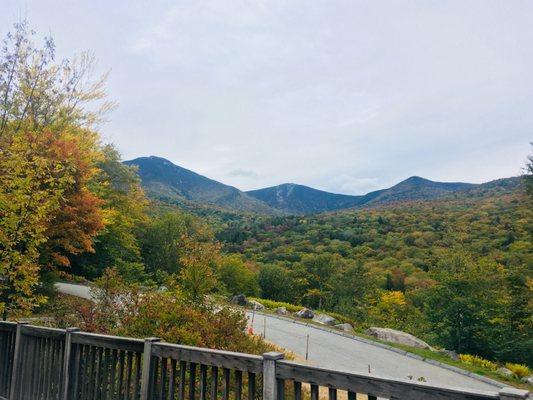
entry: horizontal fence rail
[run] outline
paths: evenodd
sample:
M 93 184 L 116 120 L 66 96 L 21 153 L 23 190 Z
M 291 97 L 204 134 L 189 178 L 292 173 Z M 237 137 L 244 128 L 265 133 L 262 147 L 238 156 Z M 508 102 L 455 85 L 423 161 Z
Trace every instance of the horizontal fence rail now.
M 426 384 L 321 368 L 284 360 L 282 353 L 266 353 L 261 356 L 164 343 L 153 337 L 144 340 L 87 333 L 72 327 L 65 330 L 32 326 L 22 323 L 0 322 L 0 400 L 232 400 L 354 400 L 358 399 L 425 400 L 487 400 L 491 399 L 508 400 L 528 399 L 528 391 L 505 387 L 498 392 L 488 392 L 433 386 Z

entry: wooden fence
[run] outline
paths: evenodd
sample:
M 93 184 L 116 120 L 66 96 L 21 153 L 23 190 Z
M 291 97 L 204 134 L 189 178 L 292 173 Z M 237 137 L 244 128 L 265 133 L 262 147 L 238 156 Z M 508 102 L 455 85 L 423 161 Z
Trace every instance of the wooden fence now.
M 259 356 L 163 343 L 156 338 L 142 340 L 86 333 L 73 328 L 65 330 L 39 327 L 0 321 L 0 400 L 153 400 L 295 400 L 343 399 L 354 400 L 359 396 L 373 400 L 377 398 L 423 400 L 421 399 L 484 400 L 490 399 L 513 400 L 528 398 L 528 391 L 506 388 L 495 393 L 434 386 L 425 384 L 320 368 L 284 360 L 282 353 L 269 353 Z

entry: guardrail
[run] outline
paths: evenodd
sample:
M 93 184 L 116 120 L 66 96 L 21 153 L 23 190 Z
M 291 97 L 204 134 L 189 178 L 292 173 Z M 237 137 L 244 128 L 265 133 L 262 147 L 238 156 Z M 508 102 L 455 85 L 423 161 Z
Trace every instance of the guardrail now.
M 338 400 L 339 393 L 348 400 L 355 400 L 358 394 L 363 394 L 370 400 L 374 400 L 378 397 L 387 399 L 438 400 L 444 399 L 461 400 L 483 400 L 492 399 L 507 400 L 528 399 L 529 391 L 506 387 L 498 392 L 487 392 L 447 387 L 438 387 L 416 382 L 383 378 L 369 375 L 320 368 L 284 360 L 282 353 L 267 353 L 260 356 L 164 343 L 155 338 L 137 339 L 109 336 L 82 332 L 75 328 L 63 330 L 33 326 L 21 323 L 0 322 L 0 399 L 7 400 L 116 400 L 218 400 L 283 400 L 287 397 L 296 400 L 318 400 L 326 397 L 330 400 Z

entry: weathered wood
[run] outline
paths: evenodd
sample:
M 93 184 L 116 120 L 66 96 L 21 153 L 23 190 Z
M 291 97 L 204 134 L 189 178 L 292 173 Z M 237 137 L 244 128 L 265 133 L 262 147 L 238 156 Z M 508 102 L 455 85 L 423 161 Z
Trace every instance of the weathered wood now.
M 101 347 L 126 351 L 130 351 L 140 353 L 144 352 L 144 344 L 142 340 L 114 336 L 102 335 L 84 332 L 77 332 L 72 335 L 72 341 L 73 343 L 89 345 L 96 347 Z
M 199 399 L 202 400 L 206 400 L 207 398 L 207 366 L 202 364 L 200 367 L 200 371 L 199 390 L 200 388 Z
M 22 357 L 21 356 L 21 348 L 23 344 L 23 340 L 22 329 L 25 324 L 20 322 L 16 327 L 16 333 L 14 353 L 13 360 L 12 377 L 11 378 L 9 399 L 15 400 L 18 387 L 18 382 Z
M 242 378 L 242 371 L 237 370 L 236 372 L 235 370 L 235 400 L 242 400 L 242 387 L 243 383 Z
M 255 400 L 256 394 L 256 374 L 249 371 L 248 376 L 248 400 Z
M 147 338 L 144 342 L 143 360 L 143 364 L 141 384 L 141 400 L 151 400 L 153 381 L 153 377 L 152 372 L 154 365 L 152 354 L 152 348 L 153 344 L 159 341 L 159 338 Z
M 294 381 L 294 400 L 301 400 L 302 398 L 302 386 L 301 382 Z
M 217 399 L 218 387 L 218 367 L 214 366 L 211 371 L 211 400 L 215 400 Z
M 260 357 L 246 354 L 158 343 L 156 338 L 141 340 L 84 333 L 73 329 L 63 330 L 0 322 L 0 399 L 17 400 L 21 399 L 58 400 L 78 399 L 87 400 L 146 400 L 156 398 L 174 400 L 178 361 L 180 366 L 178 396 L 180 400 L 196 400 L 196 373 L 199 365 L 199 400 L 207 400 L 208 370 L 211 366 L 210 400 L 216 400 L 218 395 L 218 370 L 223 367 L 222 392 L 223 400 L 230 400 L 230 392 L 236 400 L 242 400 L 243 372 L 247 373 L 248 394 L 246 400 L 256 400 L 256 374 L 263 374 L 263 400 L 284 400 L 286 380 L 294 382 L 294 400 L 302 400 L 302 383 L 310 384 L 312 400 L 319 400 L 319 386 L 328 387 L 329 400 L 338 400 L 338 390 L 348 390 L 348 400 L 356 400 L 356 393 L 367 393 L 369 400 L 376 400 L 378 396 L 389 399 L 432 400 L 524 400 L 528 398 L 529 391 L 505 387 L 499 393 L 435 386 L 411 381 L 399 380 L 316 367 L 283 360 L 283 355 L 279 353 L 267 353 Z M 187 376 L 189 376 L 189 391 L 186 399 Z
M 223 397 L 222 395 L 223 400 L 230 400 L 230 386 L 231 370 L 227 368 L 224 368 L 223 371 Z
M 73 364 L 72 359 L 72 333 L 80 330 L 74 327 L 72 328 L 67 328 L 65 336 L 65 344 L 63 358 L 63 366 L 62 387 L 61 400 L 69 400 L 69 384 L 72 379 L 72 375 L 71 366 Z
M 421 383 L 377 377 L 373 375 L 356 374 L 351 372 L 337 371 L 322 368 L 303 365 L 287 361 L 279 361 L 276 366 L 276 377 L 283 379 L 292 379 L 313 384 L 319 386 L 323 386 L 360 393 L 371 393 L 375 396 L 387 398 L 408 398 L 414 400 L 425 400 L 429 398 L 438 400 L 451 399 L 461 400 L 486 399 L 498 399 L 498 393 L 441 387 L 437 387 Z
M 163 343 L 156 343 L 153 348 L 153 355 L 155 356 L 171 358 L 204 365 L 214 366 L 247 372 L 262 373 L 262 357 L 247 354 L 239 353 L 186 346 Z
M 277 382 L 276 365 L 278 361 L 284 359 L 284 354 L 277 352 L 271 352 L 263 354 L 263 400 L 276 400 L 276 399 L 278 393 L 277 388 Z M 286 379 L 282 377 L 278 377 L 281 379 Z

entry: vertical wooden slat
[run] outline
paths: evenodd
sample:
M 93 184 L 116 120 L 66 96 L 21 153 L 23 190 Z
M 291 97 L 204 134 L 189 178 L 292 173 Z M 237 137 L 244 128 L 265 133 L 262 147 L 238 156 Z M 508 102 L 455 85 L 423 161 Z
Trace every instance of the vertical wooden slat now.
M 207 366 L 201 363 L 200 368 L 200 380 L 199 385 L 200 391 L 199 400 L 206 400 L 207 398 Z
M 231 373 L 230 369 L 224 367 L 223 372 L 223 391 L 222 396 L 223 394 L 223 400 L 229 400 L 230 398 L 230 377 L 231 377 L 230 373 Z
M 195 400 L 195 396 L 196 378 L 196 364 L 194 363 L 189 363 L 189 400 Z
M 117 398 L 122 400 L 123 396 L 123 388 L 124 368 L 125 356 L 124 351 L 120 350 L 119 352 L 118 365 L 118 381 Z
M 248 375 L 248 400 L 255 400 L 256 394 L 256 374 L 254 373 L 249 372 Z
M 373 395 L 369 394 L 368 395 L 368 400 L 377 400 L 377 397 Z
M 120 398 L 118 394 L 116 394 L 117 382 L 117 370 L 118 354 L 118 350 L 114 349 L 112 350 L 111 361 L 111 371 L 110 386 L 109 390 L 110 394 L 110 399 Z
M 348 400 L 356 400 L 357 396 L 356 393 L 349 391 L 348 392 Z
M 130 400 L 131 392 L 132 392 L 131 388 L 132 380 L 132 374 L 133 364 L 132 366 L 133 358 L 133 353 L 131 352 L 127 352 L 127 356 L 126 381 L 126 389 L 125 398 L 126 400 Z
M 337 389 L 333 388 L 329 388 L 328 393 L 329 391 L 329 400 L 337 400 Z M 368 399 L 370 400 L 370 398 Z
M 178 399 L 181 400 L 185 400 L 186 380 L 186 361 L 180 361 L 180 377 L 179 382 Z
M 175 359 L 171 359 L 169 375 L 168 396 L 168 400 L 174 400 L 175 393 L 175 389 L 176 369 L 176 361 Z
M 235 400 L 242 400 L 242 371 L 237 370 L 236 372 L 235 370 Z
M 141 355 L 138 353 L 136 353 L 135 358 L 135 366 L 134 385 L 133 398 L 134 400 L 138 400 L 138 397 L 140 392 L 141 370 Z
M 153 373 L 152 369 L 154 365 L 154 361 L 152 355 L 152 348 L 153 344 L 159 341 L 159 338 L 149 338 L 145 340 L 144 344 L 143 361 L 142 378 L 141 385 L 141 400 L 151 400 L 152 389 L 153 379 Z
M 165 396 L 166 389 L 167 375 L 167 369 L 168 359 L 166 358 L 161 358 L 161 374 L 160 385 L 159 398 L 160 400 L 164 400 Z
M 215 400 L 217 399 L 218 387 L 218 368 L 214 365 L 211 370 L 211 400 Z
M 285 398 L 285 381 L 282 379 L 277 379 L 276 387 L 277 389 L 277 400 L 284 400 Z
M 10 385 L 10 393 L 9 400 L 15 400 L 18 387 L 17 388 L 18 383 L 17 381 L 20 370 L 21 355 L 22 335 L 21 328 L 22 330 L 23 324 L 18 322 L 16 330 L 15 347 L 13 359 L 12 377 Z
M 301 400 L 302 398 L 302 386 L 301 382 L 295 381 L 294 382 L 294 400 Z
M 319 398 L 319 389 L 318 385 L 312 384 L 311 385 L 311 400 L 318 400 Z

